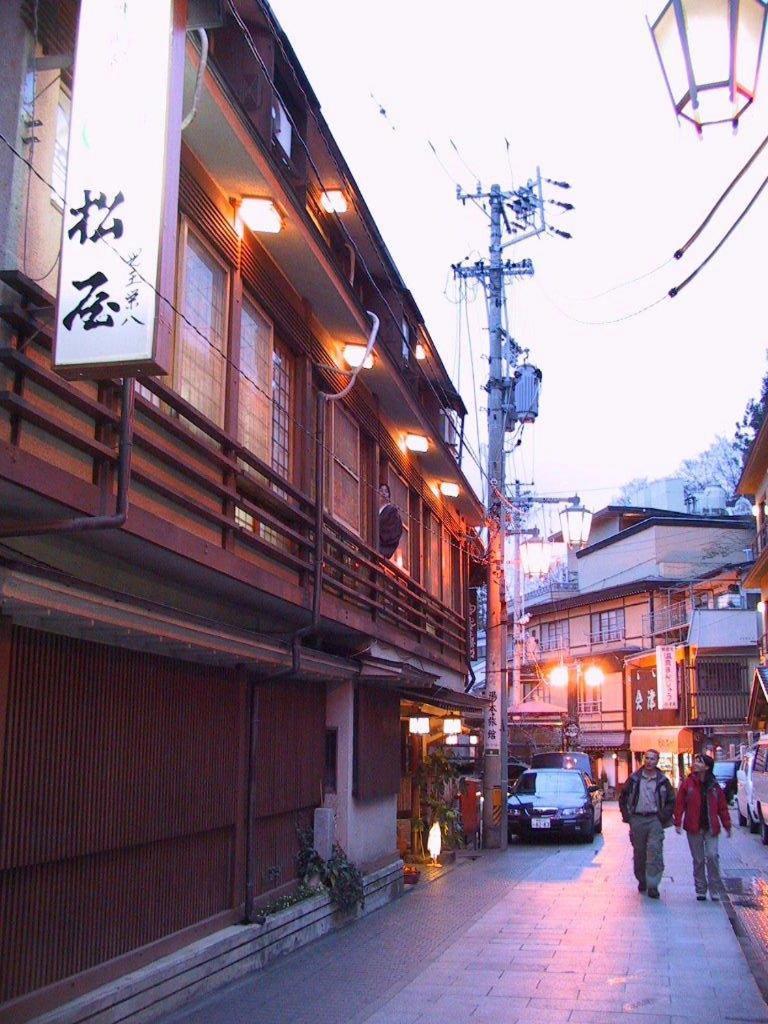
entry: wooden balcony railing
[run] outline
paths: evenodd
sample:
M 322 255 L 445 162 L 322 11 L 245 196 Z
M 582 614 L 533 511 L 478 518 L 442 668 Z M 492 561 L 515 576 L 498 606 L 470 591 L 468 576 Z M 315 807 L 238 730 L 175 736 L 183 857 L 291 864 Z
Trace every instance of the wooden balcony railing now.
M 157 379 L 146 377 L 137 386 L 130 502 L 221 549 L 227 548 L 242 559 L 242 578 L 253 581 L 253 562 L 273 567 L 277 578 L 291 572 L 294 583 L 308 593 L 314 573 L 314 501 Z M 36 456 L 67 465 L 73 461 L 80 481 L 99 486 L 103 507 L 110 507 L 117 454 L 118 388 L 114 381 L 93 385 L 68 383 L 51 370 L 45 349 L 50 347 L 50 330 L 29 318 L 29 333 L 40 332 L 24 350 L 0 346 L 0 367 L 5 367 L 7 384 L 0 388 L 0 417 L 3 409 L 10 422 L 10 442 L 23 452 L 29 442 Z M 384 622 L 416 641 L 423 640 L 463 664 L 468 649 L 465 619 L 331 517 L 327 517 L 323 553 L 323 591 L 365 612 L 366 629 L 376 632 L 376 622 Z M 66 494 L 46 493 L 47 498 L 66 501 Z M 1 307 L 0 318 L 7 320 L 7 307 Z M 24 312 L 15 327 L 24 326 Z M 35 428 L 28 436 L 23 424 Z

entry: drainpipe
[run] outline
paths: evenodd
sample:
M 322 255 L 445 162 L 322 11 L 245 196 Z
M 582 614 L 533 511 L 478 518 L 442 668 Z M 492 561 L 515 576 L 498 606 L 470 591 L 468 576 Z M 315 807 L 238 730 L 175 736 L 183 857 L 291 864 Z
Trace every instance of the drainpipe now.
M 323 576 L 324 523 L 325 477 L 325 430 L 326 404 L 341 400 L 349 394 L 365 361 L 373 350 L 380 323 L 379 318 L 372 311 L 367 311 L 372 320 L 372 327 L 363 360 L 352 372 L 348 383 L 339 393 L 331 394 L 318 391 L 316 406 L 315 481 L 315 526 L 314 571 L 311 618 L 310 624 L 295 631 L 290 638 L 292 665 L 267 677 L 262 681 L 270 681 L 290 675 L 295 675 L 300 671 L 301 657 L 301 641 L 318 632 L 320 620 L 320 611 Z
M 0 528 L 0 539 L 63 533 L 83 532 L 94 530 L 115 529 L 123 526 L 127 518 L 130 483 L 133 432 L 134 378 L 124 378 L 122 384 L 121 411 L 118 458 L 116 509 L 113 515 L 79 516 L 33 525 L 19 525 Z

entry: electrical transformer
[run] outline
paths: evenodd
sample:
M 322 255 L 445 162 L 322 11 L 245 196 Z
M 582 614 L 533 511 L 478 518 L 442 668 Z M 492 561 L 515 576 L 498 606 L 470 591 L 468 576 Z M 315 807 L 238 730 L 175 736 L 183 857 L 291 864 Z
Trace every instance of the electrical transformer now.
M 511 384 L 511 392 L 509 406 L 507 410 L 507 430 L 513 430 L 515 422 L 527 424 L 534 423 L 538 416 L 540 391 L 542 378 L 542 371 L 527 362 L 516 368 Z

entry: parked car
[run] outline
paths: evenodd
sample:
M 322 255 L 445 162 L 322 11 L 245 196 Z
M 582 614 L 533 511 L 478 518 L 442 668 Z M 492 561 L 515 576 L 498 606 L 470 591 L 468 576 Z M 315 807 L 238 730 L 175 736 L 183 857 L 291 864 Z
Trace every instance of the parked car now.
M 737 772 L 740 762 L 737 760 L 724 760 L 715 762 L 713 769 L 714 776 L 721 788 L 724 790 L 727 802 L 730 803 L 737 791 Z
M 508 800 L 508 835 L 528 839 L 535 835 L 554 834 L 580 837 L 587 842 L 592 842 L 596 833 L 602 832 L 602 793 L 600 787 L 593 785 L 589 776 L 577 770 L 560 768 L 538 768 L 525 771 L 517 781 Z
M 509 760 L 508 767 L 508 781 L 510 789 L 524 771 L 529 769 L 530 765 L 517 759 Z
M 749 827 L 750 832 L 755 833 L 759 830 L 759 821 L 754 800 L 752 777 L 753 766 L 757 747 L 752 746 L 741 758 L 737 771 L 737 802 L 739 825 Z
M 582 772 L 591 778 L 592 774 L 591 762 L 588 754 L 581 751 L 552 751 L 543 753 L 534 754 L 531 760 L 531 768 L 555 768 L 574 769 Z
M 768 846 L 768 735 L 763 735 L 756 745 L 754 760 L 752 767 L 752 799 L 755 809 L 755 817 L 764 844 Z

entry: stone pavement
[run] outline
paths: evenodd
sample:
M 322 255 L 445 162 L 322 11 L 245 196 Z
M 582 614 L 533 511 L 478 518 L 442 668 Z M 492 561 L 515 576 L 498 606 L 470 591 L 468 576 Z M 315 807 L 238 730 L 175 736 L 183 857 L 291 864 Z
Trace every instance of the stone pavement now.
M 667 832 L 661 902 L 637 894 L 626 827 L 621 824 L 614 806 L 606 806 L 605 836 L 593 845 L 515 845 L 505 854 L 487 854 L 409 892 L 403 899 L 168 1018 L 168 1024 L 304 1024 L 561 1024 L 621 1021 L 627 1024 L 706 1024 L 768 1022 L 768 1013 L 723 904 L 695 902 L 689 853 L 684 837 Z M 737 870 L 744 861 L 737 849 L 749 840 L 740 835 L 721 842 L 724 858 Z M 768 850 L 750 846 L 747 851 L 751 863 L 764 864 Z

